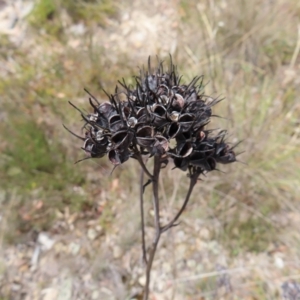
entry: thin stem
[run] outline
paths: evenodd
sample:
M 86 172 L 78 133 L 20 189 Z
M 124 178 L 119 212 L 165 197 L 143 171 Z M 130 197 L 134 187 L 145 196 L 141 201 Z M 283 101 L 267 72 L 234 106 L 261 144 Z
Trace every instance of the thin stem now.
M 156 236 L 149 254 L 149 258 L 146 270 L 146 281 L 144 293 L 143 300 L 148 300 L 149 295 L 149 291 L 150 277 L 151 273 L 152 265 L 156 251 L 160 236 L 160 234 Z
M 144 191 L 144 183 L 143 185 L 144 179 L 144 171 L 145 170 L 141 169 L 140 188 L 140 205 L 141 223 L 142 242 L 142 250 L 143 260 L 146 265 L 147 263 L 146 249 L 145 236 L 145 231 L 144 212 L 144 201 L 143 197 Z
M 149 253 L 149 257 L 146 270 L 146 281 L 143 299 L 148 300 L 149 294 L 149 288 L 151 271 L 152 265 L 161 233 L 160 225 L 159 206 L 159 197 L 158 193 L 159 183 L 159 175 L 161 166 L 161 162 L 160 161 L 161 157 L 157 155 L 154 158 L 153 183 L 152 181 L 153 195 L 154 219 L 155 225 L 155 238 Z
M 158 193 L 159 185 L 159 177 L 161 165 L 160 159 L 161 157 L 157 155 L 155 156 L 154 157 L 153 179 L 153 186 L 152 184 L 153 190 L 153 201 L 154 211 L 155 225 L 156 235 L 158 235 L 160 231 L 160 227 L 159 220 L 160 222 L 159 209 L 159 197 Z
M 153 175 L 149 172 L 145 164 L 144 163 L 143 159 L 140 153 L 137 148 L 136 146 L 136 153 L 135 151 L 136 156 L 135 156 L 140 164 L 142 168 L 147 175 L 150 179 L 153 179 Z
M 168 224 L 160 228 L 161 233 L 162 233 L 166 231 L 170 228 L 176 225 L 173 223 L 175 223 L 181 215 L 185 209 L 187 205 L 191 195 L 194 187 L 196 183 L 199 176 L 200 175 L 196 172 L 192 174 L 191 174 L 189 187 L 185 200 L 182 206 L 175 216 Z

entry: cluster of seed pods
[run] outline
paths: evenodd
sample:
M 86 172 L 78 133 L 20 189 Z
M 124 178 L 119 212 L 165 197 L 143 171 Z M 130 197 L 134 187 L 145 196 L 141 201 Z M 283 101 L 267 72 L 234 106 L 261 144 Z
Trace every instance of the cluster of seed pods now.
M 117 166 L 132 158 L 137 158 L 137 155 L 160 155 L 166 162 L 172 159 L 176 167 L 184 171 L 191 167 L 196 167 L 200 173 L 216 169 L 217 163 L 230 163 L 235 161 L 236 157 L 232 147 L 225 142 L 225 130 L 215 134 L 211 131 L 204 128 L 209 122 L 212 115 L 212 106 L 220 101 L 206 96 L 202 93 L 202 76 L 196 77 L 188 84 L 182 84 L 175 67 L 171 61 L 168 70 L 164 71 L 163 62 L 159 63 L 157 68 L 153 71 L 149 59 L 147 71 L 141 71 L 140 76 L 135 78 L 135 83 L 134 87 L 126 85 L 125 81 L 119 82 L 122 87 L 122 91 L 116 89 L 114 94 L 108 95 L 109 102 L 100 103 L 95 97 L 90 94 L 89 102 L 93 110 L 91 114 L 85 114 L 72 104 L 81 114 L 85 122 L 85 137 L 79 137 L 84 140 L 83 148 L 88 157 L 99 158 L 107 155 L 111 163 Z

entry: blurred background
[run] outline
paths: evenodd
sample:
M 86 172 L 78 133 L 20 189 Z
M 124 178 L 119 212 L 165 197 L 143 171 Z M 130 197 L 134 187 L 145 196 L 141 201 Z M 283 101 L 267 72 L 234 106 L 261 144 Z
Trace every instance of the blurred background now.
M 0 300 L 37 299 L 49 300 L 88 299 L 140 299 L 145 280 L 141 254 L 140 220 L 138 199 L 140 171 L 136 162 L 130 161 L 112 173 L 112 166 L 106 159 L 85 161 L 75 165 L 75 161 L 84 157 L 80 142 L 63 128 L 62 123 L 79 135 L 83 124 L 77 111 L 68 104 L 69 100 L 82 109 L 89 110 L 85 87 L 101 101 L 108 100 L 101 88 L 112 93 L 119 79 L 133 84 L 133 77 L 147 61 L 149 55 L 167 60 L 170 53 L 185 83 L 197 75 L 204 75 L 205 93 L 214 97 L 226 97 L 225 101 L 214 107 L 214 113 L 225 118 L 212 118 L 211 127 L 228 129 L 231 142 L 244 141 L 238 148 L 241 163 L 221 167 L 221 172 L 210 172 L 196 187 L 188 207 L 181 218 L 181 224 L 162 236 L 154 263 L 151 299 L 299 299 L 300 295 L 300 67 L 300 2 L 296 0 L 205 0 L 201 1 L 173 0 L 133 1 L 93 0 L 19 0 L 9 1 L 1 0 L 0 5 L 0 167 Z M 171 170 L 171 166 L 164 171 L 161 187 L 162 219 L 169 220 L 180 206 L 187 189 L 188 180 L 183 172 Z M 150 194 L 146 194 L 147 243 L 151 241 L 153 232 Z

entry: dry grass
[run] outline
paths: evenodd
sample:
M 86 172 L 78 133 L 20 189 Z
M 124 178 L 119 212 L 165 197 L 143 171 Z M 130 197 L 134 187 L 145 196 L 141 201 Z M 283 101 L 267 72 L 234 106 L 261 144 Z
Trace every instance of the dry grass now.
M 210 174 L 198 185 L 189 208 L 183 216 L 182 226 L 192 226 L 199 218 L 211 234 L 210 239 L 218 242 L 224 250 L 228 267 L 234 269 L 239 260 L 257 259 L 257 265 L 250 273 L 246 270 L 243 280 L 236 277 L 245 293 L 237 291 L 233 299 L 276 299 L 279 295 L 277 283 L 295 274 L 288 264 L 282 271 L 276 269 L 276 275 L 258 272 L 263 255 L 283 244 L 291 260 L 298 261 L 300 254 L 298 248 L 300 239 L 296 221 L 299 217 L 300 173 L 300 98 L 300 3 L 296 0 L 252 0 L 224 0 L 190 1 L 182 0 L 163 5 L 155 3 L 154 7 L 137 2 L 133 8 L 119 7 L 120 26 L 111 16 L 116 16 L 116 3 L 107 3 L 108 9 L 101 12 L 101 19 L 108 27 L 100 28 L 93 22 L 87 22 L 90 6 L 98 3 L 87 3 L 86 11 L 80 12 L 68 2 L 63 11 L 69 13 L 68 22 L 72 24 L 81 20 L 86 24 L 87 33 L 81 37 L 70 35 L 58 9 L 63 2 L 56 1 L 54 6 L 38 6 L 29 18 L 33 28 L 38 23 L 43 30 L 32 29 L 28 34 L 29 40 L 20 47 L 10 42 L 5 36 L 1 36 L 0 58 L 3 78 L 0 83 L 1 107 L 1 123 L 0 166 L 5 171 L 0 174 L 3 211 L 10 211 L 1 222 L 2 234 L 7 242 L 14 243 L 31 230 L 47 230 L 55 222 L 54 209 L 62 210 L 67 206 L 73 211 L 88 210 L 94 203 L 93 193 L 98 189 L 105 190 L 113 178 L 119 178 L 118 187 L 109 198 L 134 199 L 137 194 L 136 181 L 138 177 L 134 164 L 117 171 L 109 178 L 110 167 L 104 162 L 95 163 L 87 162 L 75 167 L 71 163 L 79 158 L 78 145 L 62 128 L 61 124 L 66 123 L 71 128 L 79 128 L 78 116 L 66 103 L 70 99 L 85 108 L 83 88 L 85 87 L 101 98 L 106 99 L 100 87 L 112 90 L 117 80 L 123 77 L 130 82 L 138 66 L 145 63 L 148 54 L 166 57 L 170 53 L 186 81 L 196 75 L 204 74 L 207 85 L 205 91 L 207 95 L 227 97 L 214 111 L 227 119 L 214 118 L 212 127 L 228 127 L 233 142 L 244 140 L 238 149 L 245 152 L 238 157 L 243 162 L 221 168 L 226 174 L 215 172 Z M 172 209 L 178 206 L 185 187 L 184 175 L 167 169 L 161 188 L 165 219 L 172 215 Z M 214 273 L 204 274 L 211 270 L 212 262 L 197 279 L 182 279 L 193 283 L 188 288 L 180 286 L 176 289 L 191 299 L 212 299 L 214 284 L 208 280 Z M 113 224 L 121 226 L 132 219 L 138 208 L 127 201 L 118 207 L 108 206 L 100 224 L 112 231 Z M 122 15 L 124 11 L 149 13 L 149 22 L 147 26 L 126 31 L 123 27 L 131 23 Z M 126 243 L 123 230 L 120 244 L 127 250 L 132 243 L 140 243 L 134 232 L 138 224 L 134 223 L 129 231 L 130 242 Z M 152 38 L 158 38 L 150 45 L 146 43 L 148 25 Z M 81 186 L 87 193 L 83 196 L 79 196 L 74 187 Z M 36 201 L 43 199 L 43 210 L 36 209 Z M 131 38 L 139 33 L 139 43 L 135 44 Z M 262 265 L 272 274 L 273 265 Z M 165 16 L 168 21 L 160 22 L 159 16 Z M 191 229 L 191 235 L 198 233 Z M 7 233 L 7 223 L 11 229 Z M 122 214 L 121 209 L 129 212 Z
M 299 13 L 295 7 L 297 3 L 277 1 L 269 5 L 267 1 L 237 2 L 224 1 L 219 3 L 215 2 L 215 6 L 195 6 L 198 16 L 200 32 L 199 37 L 196 33 L 192 41 L 184 41 L 191 58 L 192 71 L 201 68 L 202 72 L 211 74 L 210 79 L 212 84 L 208 85 L 212 92 L 216 91 L 220 94 L 226 96 L 227 100 L 217 108 L 216 112 L 229 118 L 227 124 L 233 136 L 244 140 L 240 148 L 246 152 L 241 156 L 241 160 L 247 162 L 248 166 L 231 166 L 237 171 L 232 171 L 226 176 L 220 176 L 221 181 L 225 179 L 231 183 L 230 191 L 234 185 L 238 193 L 239 202 L 251 204 L 251 200 L 264 203 L 277 202 L 282 206 L 288 200 L 297 200 L 299 191 L 296 184 L 299 177 L 299 169 L 290 167 L 299 159 L 297 148 L 299 141 L 298 137 L 299 131 L 298 123 L 299 105 L 297 97 L 297 75 L 299 59 L 297 28 L 297 20 Z M 202 41 L 201 45 L 195 45 L 195 41 Z M 217 184 L 223 186 L 222 181 Z

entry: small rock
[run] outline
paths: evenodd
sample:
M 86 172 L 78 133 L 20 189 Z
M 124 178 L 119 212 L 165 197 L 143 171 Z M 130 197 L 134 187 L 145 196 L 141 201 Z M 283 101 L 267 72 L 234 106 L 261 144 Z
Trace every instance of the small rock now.
M 122 255 L 122 250 L 119 246 L 115 246 L 113 249 L 113 257 L 116 258 L 120 258 Z
M 90 220 L 87 222 L 87 226 L 90 227 L 94 227 L 98 224 L 98 220 Z
M 201 264 L 199 264 L 196 266 L 195 273 L 203 273 L 204 271 L 204 266 Z
M 41 293 L 43 296 L 42 300 L 55 300 L 57 299 L 58 291 L 56 289 L 52 288 L 47 288 L 43 290 L 42 289 Z
M 22 19 L 24 18 L 33 10 L 34 6 L 34 2 L 32 1 L 21 1 L 22 5 L 19 13 L 20 13 L 19 17 Z
M 220 251 L 218 242 L 215 240 L 213 240 L 208 243 L 208 248 L 215 254 L 219 254 Z
M 192 259 L 191 259 L 186 262 L 188 263 L 186 263 L 189 268 L 194 269 L 197 265 L 196 261 Z
M 95 229 L 91 228 L 89 228 L 87 232 L 87 235 L 90 240 L 95 240 L 98 234 Z
M 70 26 L 69 30 L 71 34 L 78 35 L 82 35 L 86 32 L 86 28 L 84 24 L 82 23 L 77 23 L 79 24 L 75 24 L 71 26 Z
M 92 295 L 92 299 L 95 300 L 99 299 L 99 295 L 100 295 L 99 291 L 95 290 L 96 291 L 93 291 Z
M 279 256 L 275 256 L 274 258 L 276 267 L 280 269 L 282 269 L 284 267 L 284 263 L 283 259 Z
M 161 292 L 163 292 L 165 289 L 165 282 L 163 281 L 157 281 L 156 284 L 156 289 Z
M 203 239 L 197 238 L 195 243 L 197 251 L 203 250 L 207 248 L 208 244 L 207 246 L 207 243 L 202 240 Z
M 13 283 L 11 286 L 11 290 L 15 292 L 16 292 L 20 290 L 22 286 L 21 285 L 17 283 Z
M 98 233 L 102 233 L 103 232 L 103 228 L 99 225 L 98 224 L 95 228 Z
M 37 244 L 33 252 L 31 259 L 31 267 L 34 271 L 37 266 L 40 254 L 40 246 L 38 245 Z
M 67 278 L 63 280 L 60 285 L 59 294 L 57 298 L 59 300 L 70 300 L 72 295 L 72 280 L 71 278 Z
M 185 257 L 186 252 L 187 250 L 187 246 L 183 243 L 182 243 L 178 245 L 176 250 L 178 257 Z
M 41 246 L 43 250 L 50 250 L 53 246 L 55 243 L 55 241 L 48 236 L 45 232 L 40 232 L 37 239 L 38 242 Z
M 68 251 L 68 247 L 62 243 L 60 242 L 57 243 L 57 245 L 56 243 L 54 248 L 56 253 L 60 253 L 64 252 L 67 253 Z
M 74 242 L 72 242 L 71 244 L 70 242 L 68 249 L 71 254 L 76 255 L 79 253 L 81 246 L 78 244 Z
M 172 268 L 171 264 L 167 262 L 165 262 L 162 264 L 162 268 L 165 274 L 166 273 L 171 272 Z
M 211 239 L 210 238 L 210 231 L 206 228 L 205 227 L 201 229 L 199 233 L 199 235 L 202 239 L 207 240 Z
M 142 276 L 138 279 L 138 281 L 141 286 L 145 286 L 146 282 L 146 276 L 144 275 Z
M 184 231 L 180 230 L 180 232 L 179 230 L 175 236 L 175 238 L 176 242 L 181 243 L 185 241 L 186 239 L 186 235 Z

